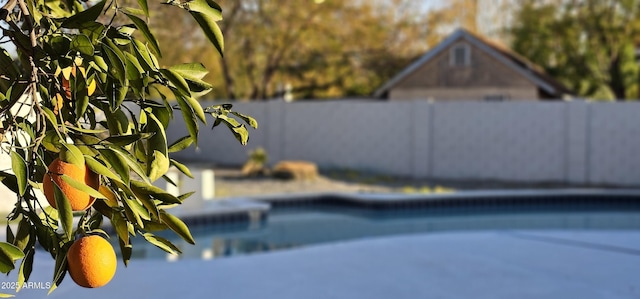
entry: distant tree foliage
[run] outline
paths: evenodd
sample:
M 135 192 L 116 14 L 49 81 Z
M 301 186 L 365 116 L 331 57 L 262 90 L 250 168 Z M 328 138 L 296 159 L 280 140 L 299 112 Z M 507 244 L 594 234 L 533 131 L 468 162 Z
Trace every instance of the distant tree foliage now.
M 640 72 L 635 50 L 640 48 L 640 0 L 579 0 L 549 1 L 525 0 L 516 14 L 511 32 L 513 49 L 541 66 L 551 75 L 560 80 L 579 95 L 590 98 L 602 100 L 625 99 L 639 99 Z
M 332 98 L 350 96 L 367 96 L 383 83 L 441 39 L 449 23 L 439 19 L 435 10 L 427 12 L 421 1 L 403 0 L 342 1 L 284 0 L 226 0 L 220 2 L 225 9 L 220 26 L 226 37 L 224 59 L 205 44 L 206 40 L 199 31 L 192 30 L 192 20 L 162 7 L 155 11 L 163 21 L 150 24 L 161 44 L 172 46 L 163 49 L 164 59 L 160 61 L 169 65 L 193 60 L 202 61 L 212 71 L 205 79 L 214 86 L 213 93 L 215 98 L 259 100 L 282 97 L 287 90 L 296 98 Z

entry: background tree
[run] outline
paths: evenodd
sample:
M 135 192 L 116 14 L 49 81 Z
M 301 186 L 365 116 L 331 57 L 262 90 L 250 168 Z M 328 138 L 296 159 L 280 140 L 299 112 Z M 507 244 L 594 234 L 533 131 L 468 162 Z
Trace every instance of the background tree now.
M 159 41 L 171 42 L 175 46 L 167 50 L 161 62 L 169 64 L 180 63 L 192 57 L 197 57 L 213 71 L 205 80 L 214 86 L 213 97 L 236 99 L 262 99 L 281 97 L 288 84 L 295 98 L 330 98 L 350 96 L 368 96 L 378 87 L 427 50 L 439 42 L 456 27 L 464 27 L 472 31 L 482 30 L 476 25 L 492 23 L 496 13 L 503 13 L 498 8 L 487 12 L 480 5 L 483 1 L 469 0 L 441 1 L 439 5 L 426 6 L 424 1 L 400 0 L 377 0 L 365 1 L 228 0 L 220 2 L 226 7 L 225 18 L 221 23 L 222 31 L 229 34 L 226 44 L 227 54 L 222 58 L 205 45 L 203 36 L 197 31 L 191 30 L 188 18 L 177 14 L 175 10 L 157 10 L 163 21 L 152 23 L 151 27 L 157 30 Z M 506 5 L 508 1 L 500 0 L 501 6 Z M 479 17 L 490 21 L 478 22 Z
M 640 0 L 570 0 L 553 2 L 549 1 L 545 2 L 525 0 L 515 16 L 516 22 L 511 29 L 513 49 L 546 69 L 548 73 L 561 81 L 580 95 L 596 99 L 635 99 L 639 97 L 639 66 L 635 56 L 636 49 L 640 43 Z
M 168 155 L 197 143 L 200 124 L 206 124 L 208 113 L 214 120 L 213 125 L 226 124 L 243 144 L 248 140 L 247 130 L 232 115 L 257 128 L 257 123 L 250 117 L 230 111 L 230 104 L 202 108 L 194 98 L 211 90 L 211 86 L 202 80 L 208 71 L 198 62 L 165 67 L 159 66 L 160 46 L 147 24 L 150 13 L 147 0 L 139 0 L 133 5 L 124 5 L 116 1 L 43 0 L 7 0 L 0 9 L 3 47 L 0 52 L 0 118 L 3 136 L 0 146 L 2 153 L 11 156 L 12 171 L 0 171 L 0 181 L 17 194 L 16 206 L 7 218 L 18 223 L 16 232 L 7 226 L 7 242 L 0 242 L 0 272 L 7 273 L 15 268 L 15 261 L 22 259 L 18 272 L 18 289 L 29 279 L 37 243 L 56 260 L 51 292 L 59 285 L 67 272 L 79 267 L 67 260 L 67 253 L 72 247 L 74 254 L 84 254 L 85 247 L 72 245 L 77 237 L 92 235 L 91 239 L 83 238 L 87 243 L 104 242 L 95 235 L 109 235 L 101 229 L 103 218 L 108 219 L 115 230 L 123 261 L 126 266 L 132 254 L 131 238 L 138 236 L 168 252 L 179 253 L 179 248 L 153 233 L 158 230 L 171 229 L 189 243 L 194 242 L 186 225 L 168 212 L 171 207 L 178 205 L 191 194 L 174 196 L 151 184 L 158 179 L 171 181 L 165 174 L 172 165 L 190 177 L 189 169 Z M 202 29 L 203 36 L 221 53 L 224 43 L 217 23 L 222 17 L 221 7 L 211 0 L 194 0 L 187 2 L 169 0 L 165 6 L 183 13 Z M 179 111 L 190 133 L 171 144 L 166 138 L 165 131 L 173 117 L 174 110 Z M 4 47 L 7 43 L 14 45 L 18 55 L 10 55 Z M 42 189 L 52 207 L 47 207 L 39 197 Z M 109 276 L 98 284 L 85 284 L 92 287 L 108 282 Z M 149 98 L 152 91 L 162 96 L 156 99 Z M 73 223 L 74 215 L 79 216 L 76 227 Z M 175 101 L 166 100 L 169 94 Z
M 166 52 L 162 62 L 169 64 L 181 62 L 191 56 L 199 57 L 213 71 L 205 80 L 214 86 L 213 96 L 221 98 L 242 99 L 263 99 L 281 96 L 286 84 L 291 85 L 295 98 L 318 98 L 368 95 L 385 81 L 439 40 L 441 36 L 440 30 L 433 29 L 447 24 L 434 22 L 428 23 L 429 15 L 419 1 L 398 0 L 350 1 L 326 1 L 322 2 L 289 0 L 236 0 L 221 2 L 226 9 L 221 28 L 228 36 L 226 43 L 227 52 L 223 58 L 204 46 L 204 40 L 200 34 L 189 29 L 189 21 L 172 10 L 159 11 L 167 21 L 152 23 L 151 27 L 157 29 L 159 41 L 170 41 L 176 46 Z

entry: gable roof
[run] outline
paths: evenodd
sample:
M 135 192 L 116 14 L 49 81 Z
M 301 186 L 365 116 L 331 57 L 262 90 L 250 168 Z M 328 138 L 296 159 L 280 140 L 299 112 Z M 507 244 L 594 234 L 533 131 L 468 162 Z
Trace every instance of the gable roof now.
M 413 73 L 430 60 L 441 52 L 448 48 L 455 42 L 462 38 L 488 54 L 505 65 L 509 67 L 529 80 L 550 96 L 560 98 L 566 94 L 572 95 L 575 94 L 562 84 L 545 73 L 542 68 L 504 46 L 479 35 L 473 34 L 465 30 L 460 28 L 403 70 L 384 84 L 374 92 L 374 97 L 380 97 L 386 92 L 394 87 L 404 79 Z

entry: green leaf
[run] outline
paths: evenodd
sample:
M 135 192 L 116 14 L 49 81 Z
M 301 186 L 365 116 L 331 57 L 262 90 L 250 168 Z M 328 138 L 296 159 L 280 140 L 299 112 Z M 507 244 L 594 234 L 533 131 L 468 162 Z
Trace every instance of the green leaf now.
M 89 219 L 88 222 L 91 232 L 98 232 L 103 233 L 104 231 L 98 228 L 102 227 L 101 226 L 104 218 L 103 214 L 98 211 L 95 211 Z M 107 233 L 105 237 L 108 239 L 109 237 Z
M 67 129 L 74 131 L 87 134 L 103 134 L 108 132 L 108 130 L 104 129 L 89 129 L 73 126 L 66 126 Z
M 202 107 L 197 100 L 196 100 L 192 97 L 188 96 L 190 97 L 185 96 L 184 99 L 192 108 L 196 115 L 202 122 L 206 124 L 206 119 L 204 111 Z
M 18 226 L 18 229 L 15 236 L 13 241 L 9 243 L 11 243 L 17 247 L 24 252 L 30 242 L 31 236 L 31 224 L 27 218 L 22 218 Z
M 109 68 L 103 57 L 99 56 L 95 56 L 94 59 L 95 66 L 97 67 L 97 70 L 101 71 L 106 72 L 110 69 Z
M 6 225 L 6 241 L 10 243 L 14 243 L 15 237 L 12 230 L 10 225 Z
M 44 44 L 44 48 L 52 52 L 51 54 L 58 56 L 63 56 L 67 54 L 70 49 L 71 45 L 71 40 L 67 37 L 63 35 L 55 35 L 49 37 L 48 42 Z M 49 50 L 47 46 L 51 47 Z
M 108 58 L 110 67 L 109 70 L 110 74 L 121 82 L 121 85 L 126 85 L 124 84 L 126 77 L 126 73 L 125 69 L 124 58 L 119 55 L 119 50 L 115 50 L 118 48 L 113 48 L 105 44 L 102 45 L 103 53 L 106 53 Z M 115 44 L 111 46 L 116 47 Z
M 12 169 L 17 179 L 19 193 L 22 197 L 25 193 L 28 179 L 27 174 L 27 167 L 26 163 L 20 154 L 14 151 L 11 152 Z
M 200 13 L 204 15 L 209 17 L 212 21 L 219 21 L 223 18 L 222 14 L 222 10 L 220 6 L 216 2 L 212 0 L 195 0 L 186 2 L 186 7 L 189 11 L 194 12 Z
M 106 0 L 104 0 L 97 3 L 93 6 L 84 11 L 71 16 L 63 22 L 61 26 L 65 28 L 80 29 L 84 23 L 95 21 L 99 16 L 104 8 L 105 4 L 106 4 Z
M 162 124 L 154 114 L 147 114 L 149 119 L 147 126 L 147 130 L 150 132 L 157 132 L 147 140 L 147 175 L 151 181 L 155 181 L 167 172 L 169 168 L 168 150 L 166 142 L 166 135 Z
M 2 177 L 0 177 L 0 179 L 5 186 L 13 192 L 16 193 L 20 192 L 19 191 L 17 181 L 15 175 L 5 173 L 5 172 L 0 172 L 1 173 L 2 173 Z
M 188 84 L 184 78 L 178 73 L 169 69 L 161 69 L 160 71 L 176 88 L 179 92 L 181 94 L 186 97 L 190 95 L 190 91 L 188 85 Z
M 224 115 L 218 115 L 216 119 L 220 120 L 226 124 L 227 126 L 232 132 L 234 136 L 242 145 L 246 145 L 248 141 L 249 137 L 249 134 L 245 126 L 241 124 L 236 120 L 232 118 L 230 118 Z
M 156 150 L 154 150 L 152 155 L 149 159 L 147 163 L 148 167 L 148 176 L 151 181 L 155 181 L 167 172 L 169 168 L 170 164 L 168 157 L 164 154 Z
M 119 237 L 119 244 L 121 252 L 123 262 L 126 268 L 127 265 L 128 267 L 128 263 L 131 258 L 132 254 L 132 245 L 130 244 L 125 244 Z
M 96 45 L 100 39 L 104 37 L 103 35 L 105 31 L 107 28 L 104 24 L 97 22 L 93 21 L 95 22 L 90 22 L 82 24 L 80 31 L 82 34 L 87 36 L 90 40 L 93 45 Z
M 73 214 L 71 206 L 69 201 L 64 193 L 60 189 L 55 180 L 51 180 L 54 187 L 54 194 L 56 205 L 65 235 L 65 240 L 69 241 L 73 239 Z
M 133 180 L 131 182 L 131 187 L 133 191 L 143 195 L 148 195 L 152 197 L 165 203 L 176 204 L 180 204 L 181 202 L 180 200 L 171 194 L 160 188 L 152 185 L 137 181 Z
M 87 36 L 83 35 L 75 35 L 70 44 L 71 49 L 75 50 L 81 53 L 89 56 L 93 56 L 95 49 L 91 41 Z
M 132 121 L 136 118 L 131 114 L 131 121 L 123 109 L 120 108 L 120 104 L 118 104 L 113 112 L 109 111 L 108 115 L 113 118 L 114 126 L 115 131 L 111 131 L 111 127 L 110 129 L 111 135 L 125 135 L 129 134 L 135 125 Z M 116 103 L 122 103 L 121 101 Z M 127 88 L 120 88 L 123 89 Z
M 25 83 L 15 82 L 10 89 L 10 93 L 9 90 L 7 93 L 8 97 L 12 103 L 17 101 L 25 92 L 29 84 Z
M 23 252 L 17 247 L 11 244 L 4 242 L 0 242 L 0 254 L 4 255 L 5 256 L 14 261 L 22 258 L 25 256 Z
M 146 209 L 152 217 L 154 219 L 158 219 L 159 217 L 159 210 L 152 198 L 149 194 L 144 192 L 139 188 L 136 187 L 132 185 L 131 188 L 136 197 L 142 204 Z
M 168 151 L 170 153 L 178 152 L 183 150 L 189 147 L 193 142 L 193 140 L 191 136 L 185 136 L 179 139 L 169 146 Z
M 139 40 L 135 39 L 132 44 L 133 46 L 134 52 L 137 56 L 138 60 L 143 68 L 148 71 L 157 71 L 158 65 L 154 61 L 149 52 L 147 47 L 141 42 Z
M 31 274 L 33 267 L 33 262 L 34 258 L 35 250 L 29 250 L 23 260 L 19 269 L 18 278 L 18 286 L 16 289 L 16 293 L 20 291 L 24 284 L 24 282 L 28 281 L 29 278 Z
M 81 76 L 77 76 L 75 80 L 77 84 L 80 83 L 81 85 L 76 89 L 75 94 L 76 122 L 83 118 L 87 109 L 89 104 L 89 99 L 87 87 L 85 79 Z
M 243 114 L 233 111 L 231 111 L 231 113 L 242 119 L 245 122 L 255 129 L 259 128 L 258 127 L 258 123 L 253 117 Z
M 184 165 L 173 159 L 170 159 L 170 161 L 171 165 L 175 166 L 179 171 L 191 178 L 194 178 L 190 171 L 188 167 Z
M 58 253 L 57 253 L 55 262 L 53 283 L 48 291 L 47 295 L 50 295 L 60 284 L 63 280 L 67 271 L 67 261 L 66 254 L 69 248 L 64 245 Z
M 124 52 L 125 55 L 127 63 L 127 68 L 129 68 L 134 67 L 130 70 L 135 73 L 129 76 L 133 77 L 141 77 L 145 72 L 145 70 L 139 62 L 138 58 L 134 55 L 128 52 Z M 129 69 L 127 69 L 127 72 L 129 72 Z
M 138 3 L 140 7 L 143 11 L 146 17 L 148 18 L 149 16 L 149 12 L 147 0 L 137 0 Z
M 213 87 L 212 85 L 202 80 L 206 76 L 208 72 L 201 63 L 189 63 L 187 64 L 182 64 L 170 67 L 169 69 L 176 72 L 183 77 L 186 81 L 188 85 L 190 91 L 196 96 L 200 96 L 205 94 L 209 92 Z
M 126 198 L 124 201 L 126 206 L 127 206 L 135 213 L 138 218 L 146 220 L 151 220 L 150 214 L 138 200 Z
M 148 242 L 169 253 L 174 254 L 178 254 L 182 252 L 173 244 L 168 240 L 164 238 L 157 236 L 154 235 L 150 233 L 144 233 L 143 236 Z
M 4 74 L 13 79 L 14 79 L 18 78 L 19 74 L 19 72 L 16 67 L 10 54 L 3 48 L 1 49 L 0 50 L 0 68 L 3 72 Z
M 83 168 L 85 163 L 84 160 L 84 156 L 82 152 L 79 148 L 74 145 L 66 143 L 61 143 L 65 149 L 60 151 L 60 158 L 63 162 L 70 163 L 80 168 Z
M 146 182 L 149 182 L 148 177 L 146 177 L 146 173 L 145 172 L 142 168 L 139 162 L 130 153 L 119 147 L 110 147 L 108 148 L 119 155 L 119 157 L 123 158 L 126 163 L 129 167 L 132 170 L 141 178 Z
M 123 7 L 118 9 L 127 14 L 130 14 L 143 16 L 147 17 L 149 16 L 146 16 L 144 11 L 141 9 L 129 7 Z M 126 34 L 130 36 L 132 35 L 132 32 L 128 33 Z
M 57 119 L 54 113 L 49 108 L 42 106 L 41 107 L 47 120 L 53 127 L 57 127 L 58 126 Z
M 129 234 L 126 221 L 123 216 L 119 213 L 113 213 L 111 218 L 110 219 L 112 225 L 115 229 L 119 239 L 123 240 L 126 244 L 129 244 Z
M 204 66 L 203 64 L 199 63 L 188 63 L 186 64 L 181 64 L 170 67 L 169 69 L 179 74 L 186 79 L 200 80 L 204 78 L 208 74 L 208 70 Z
M 190 90 L 192 94 L 193 97 L 201 97 L 213 90 L 213 85 L 210 84 L 201 80 L 196 80 L 186 79 Z
M 157 118 L 155 114 L 147 113 L 148 117 L 150 120 L 147 125 L 147 129 L 149 132 L 150 137 L 148 139 L 148 144 L 147 144 L 150 149 L 157 150 L 164 154 L 166 154 L 168 150 L 166 140 L 166 134 L 164 130 L 164 126 L 162 122 Z M 152 135 L 152 133 L 156 133 Z
M 173 231 L 186 241 L 191 244 L 195 244 L 195 241 L 192 236 L 186 224 L 178 218 L 164 211 L 160 211 L 160 219 Z
M 78 190 L 88 194 L 92 197 L 97 198 L 106 199 L 106 197 L 97 190 L 94 189 L 88 186 L 87 184 L 80 182 L 69 176 L 64 174 L 60 174 L 59 177 L 65 182 L 74 188 Z
M 130 177 L 130 169 L 128 163 L 125 158 L 124 158 L 116 152 L 110 149 L 99 149 L 100 154 L 105 161 L 111 165 L 111 166 L 116 172 L 120 177 L 121 180 L 128 184 Z
M 56 230 L 58 229 L 58 225 L 59 215 L 58 210 L 50 206 L 43 208 L 43 210 L 38 215 L 38 219 L 40 219 L 40 221 L 35 221 L 36 225 L 41 222 L 46 223 L 48 227 L 46 228 L 52 228 L 50 229 Z M 38 233 L 42 232 L 40 228 L 39 228 L 35 231 Z M 40 235 L 38 235 L 38 238 L 40 238 Z
M 0 272 L 5 273 L 5 274 L 16 268 L 15 267 L 15 261 L 24 257 L 24 253 L 17 247 L 11 244 L 4 242 L 0 242 Z
M 179 196 L 178 197 L 179 200 L 183 201 L 190 197 L 191 196 L 196 193 L 195 191 L 191 191 L 191 192 L 186 193 Z
M 209 15 L 197 12 L 191 12 L 192 17 L 194 18 L 210 41 L 222 56 L 224 51 L 224 40 L 223 35 L 219 27 L 216 22 L 219 19 L 214 15 Z M 204 0 L 195 0 L 194 2 L 201 2 Z
M 233 134 L 236 139 L 243 145 L 247 145 L 249 137 L 249 133 L 244 125 L 239 126 L 241 127 L 235 127 L 231 128 Z
M 131 200 L 125 199 L 124 198 L 123 203 L 124 212 L 129 222 L 133 224 L 137 225 L 137 228 L 143 228 L 144 224 L 141 218 L 138 213 L 133 210 L 127 203 L 127 201 L 131 202 Z
M 122 178 L 115 174 L 107 167 L 95 159 L 89 156 L 85 156 L 85 162 L 89 169 L 94 172 L 96 173 L 117 181 L 122 182 Z
M 146 22 L 139 18 L 134 15 L 125 13 L 127 16 L 142 33 L 145 38 L 149 43 L 150 44 L 152 49 L 158 56 L 162 57 L 160 49 L 157 41 L 149 29 L 146 23 Z
M 184 121 L 191 138 L 192 138 L 193 142 L 197 145 L 198 130 L 198 126 L 197 121 L 195 117 L 191 108 L 185 101 L 179 100 L 178 102 L 181 112 Z
M 125 146 L 135 142 L 142 139 L 149 138 L 150 134 L 133 134 L 131 135 L 123 135 L 111 136 L 105 139 L 105 141 L 117 146 Z
M 43 16 L 41 11 L 36 7 L 36 1 L 32 0 L 27 0 L 29 1 L 25 1 L 27 5 L 28 9 L 30 13 L 34 18 L 35 24 L 40 25 L 40 22 Z

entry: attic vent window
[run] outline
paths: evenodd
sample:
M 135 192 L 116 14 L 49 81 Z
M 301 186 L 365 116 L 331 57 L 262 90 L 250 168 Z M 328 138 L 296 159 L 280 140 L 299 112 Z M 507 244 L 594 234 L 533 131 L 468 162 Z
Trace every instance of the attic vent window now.
M 452 47 L 450 51 L 450 65 L 458 67 L 465 66 L 470 66 L 470 50 L 467 44 L 459 44 Z

